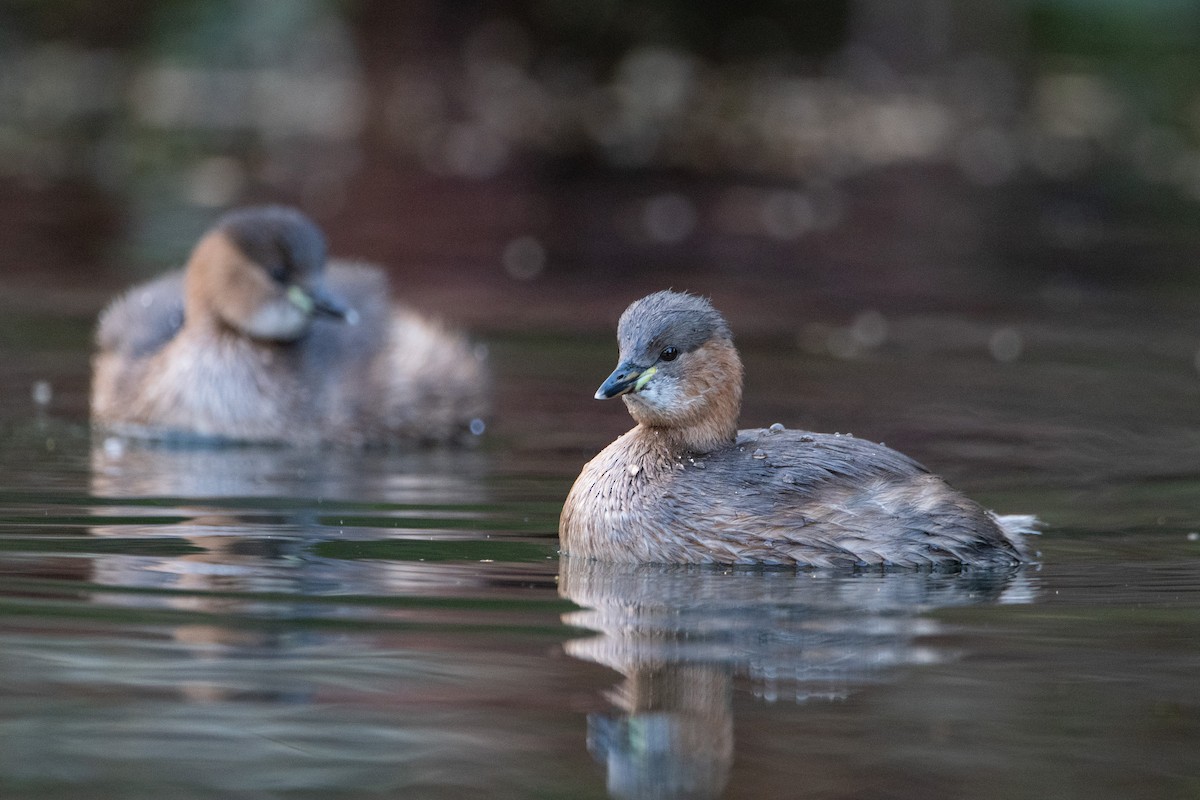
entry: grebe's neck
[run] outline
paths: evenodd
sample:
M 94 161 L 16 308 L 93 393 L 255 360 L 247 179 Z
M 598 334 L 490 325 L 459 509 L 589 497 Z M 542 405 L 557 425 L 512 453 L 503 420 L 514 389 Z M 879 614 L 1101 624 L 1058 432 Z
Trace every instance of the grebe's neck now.
M 736 423 L 720 424 L 710 422 L 684 428 L 672 427 L 662 427 L 640 424 L 635 429 L 640 437 L 655 443 L 653 446 L 673 458 L 691 455 L 701 455 L 732 446 L 737 437 Z
M 674 456 L 708 453 L 731 446 L 736 441 L 742 394 L 743 367 L 735 348 L 727 339 L 705 343 L 697 352 L 699 366 L 688 371 L 681 382 L 681 387 L 673 390 L 667 402 L 634 394 L 624 396 L 627 407 L 646 437 L 656 440 Z
M 224 266 L 228 262 L 242 261 L 246 258 L 236 251 L 226 237 L 216 232 L 210 232 L 199 240 L 185 267 L 185 325 L 192 329 L 218 329 L 229 323 L 220 318 L 217 299 L 221 283 L 227 271 Z

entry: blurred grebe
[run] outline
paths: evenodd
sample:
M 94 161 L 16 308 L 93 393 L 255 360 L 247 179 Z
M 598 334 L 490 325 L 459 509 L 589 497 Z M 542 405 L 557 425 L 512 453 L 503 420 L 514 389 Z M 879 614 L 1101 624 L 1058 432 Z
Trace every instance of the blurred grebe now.
M 481 353 L 462 336 L 410 310 L 390 304 L 387 280 L 378 268 L 352 264 L 326 265 L 325 237 L 310 219 L 292 208 L 269 206 L 245 208 L 225 214 L 199 241 L 183 269 L 131 289 L 102 312 L 98 327 L 91 399 L 92 421 L 112 432 L 145 437 L 306 444 L 322 442 L 359 446 L 409 440 L 431 442 L 456 440 L 481 431 L 487 404 L 487 372 Z

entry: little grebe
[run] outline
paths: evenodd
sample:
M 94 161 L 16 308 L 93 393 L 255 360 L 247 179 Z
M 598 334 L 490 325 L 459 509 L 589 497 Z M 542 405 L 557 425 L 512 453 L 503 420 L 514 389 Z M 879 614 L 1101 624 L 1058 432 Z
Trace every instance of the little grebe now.
M 487 372 L 481 355 L 465 338 L 409 310 L 390 305 L 386 276 L 377 268 L 353 264 L 326 265 L 326 241 L 314 223 L 295 209 L 270 206 L 241 209 L 224 215 L 199 241 L 184 268 L 132 289 L 103 311 L 98 327 L 91 400 L 92 419 L 100 426 L 116 433 L 147 437 L 305 444 L 324 442 L 359 446 L 409 440 L 431 442 L 455 440 L 480 431 L 486 407 Z
M 915 461 L 887 447 L 845 435 L 785 430 L 783 426 L 737 431 L 744 372 L 727 323 L 705 298 L 664 290 L 632 303 L 618 321 L 619 365 L 595 394 L 598 400 L 621 396 L 637 425 L 608 446 L 584 467 L 565 501 L 560 520 L 561 549 L 567 555 L 613 562 L 748 564 L 815 566 L 1005 566 L 1029 560 L 1022 538 L 1036 522 L 1029 516 L 998 517 L 959 493 Z

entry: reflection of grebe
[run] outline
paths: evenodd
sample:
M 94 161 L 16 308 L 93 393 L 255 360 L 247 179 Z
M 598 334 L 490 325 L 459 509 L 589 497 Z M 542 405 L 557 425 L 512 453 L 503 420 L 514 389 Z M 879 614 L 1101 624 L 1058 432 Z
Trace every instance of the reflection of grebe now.
M 657 292 L 630 305 L 619 321 L 620 364 L 596 393 L 600 399 L 622 396 L 637 426 L 604 449 L 583 470 L 566 499 L 559 526 L 563 550 L 568 555 L 617 562 L 677 564 L 734 563 L 829 566 L 1010 566 L 1027 560 L 1021 540 L 1032 524 L 1031 517 L 996 517 L 905 456 L 883 446 L 847 436 L 788 431 L 775 424 L 770 429 L 736 430 L 741 401 L 742 368 L 728 325 L 706 299 L 673 292 Z
M 609 694 L 615 713 L 589 716 L 589 749 L 606 766 L 610 793 L 619 797 L 717 797 L 728 781 L 734 757 L 733 691 L 740 686 L 767 700 L 791 698 L 797 701 L 843 698 L 865 683 L 885 681 L 897 666 L 942 660 L 947 655 L 919 640 L 939 629 L 923 612 L 956 605 L 1030 601 L 1032 593 L 1028 579 L 1021 571 L 981 571 L 972 573 L 886 572 L 863 573 L 770 571 L 748 568 L 720 570 L 711 567 L 630 565 L 565 558 L 560 561 L 560 594 L 584 608 L 568 615 L 564 621 L 598 634 L 567 642 L 564 648 L 573 657 L 605 665 L 626 676 L 621 686 Z
M 733 760 L 734 734 L 731 702 L 732 676 L 729 669 L 720 665 L 702 664 L 643 668 L 632 672 L 621 687 L 610 693 L 619 715 L 592 714 L 588 721 L 588 739 L 591 755 L 606 766 L 608 790 L 615 797 L 646 798 L 687 798 L 694 800 L 719 797 L 727 784 Z
M 362 686 L 374 679 L 372 659 L 338 641 L 346 634 L 340 623 L 391 623 L 412 617 L 413 610 L 391 603 L 363 603 L 362 598 L 477 596 L 486 580 L 475 562 L 433 563 L 320 554 L 320 545 L 329 542 L 463 535 L 416 527 L 398 530 L 390 526 L 417 517 L 426 526 L 436 507 L 453 508 L 446 527 L 458 527 L 481 507 L 491 508 L 484 479 L 491 455 L 483 448 L 381 448 L 362 451 L 334 447 L 315 460 L 310 450 L 285 447 L 201 447 L 94 437 L 91 455 L 91 514 L 96 521 L 112 520 L 89 528 L 98 545 L 92 557 L 72 559 L 87 570 L 78 579 L 103 590 L 89 593 L 90 604 L 126 609 L 129 620 L 166 612 L 155 624 L 156 641 L 172 640 L 174 647 L 160 649 L 190 659 L 162 682 L 192 698 L 251 698 L 305 702 L 310 694 L 351 673 Z M 129 672 L 149 685 L 161 677 L 150 662 Z M 313 627 L 312 620 L 338 621 Z
M 465 339 L 409 311 L 389 306 L 387 280 L 377 268 L 339 265 L 326 270 L 325 238 L 310 220 L 295 210 L 277 207 L 248 208 L 227 214 L 200 240 L 182 273 L 176 272 L 131 290 L 105 310 L 99 323 L 92 392 L 92 419 L 118 432 L 157 437 L 195 437 L 260 442 L 373 444 L 401 439 L 442 441 L 480 432 L 485 405 L 485 365 Z
M 172 606 L 182 604 L 222 612 L 233 594 L 264 592 L 303 597 L 323 593 L 375 595 L 445 591 L 447 586 L 475 586 L 467 564 L 436 565 L 398 560 L 319 558 L 312 550 L 317 543 L 355 539 L 462 538 L 461 530 L 441 531 L 429 520 L 435 507 L 448 508 L 445 527 L 456 528 L 481 513 L 491 496 L 483 479 L 491 455 L 482 448 L 382 448 L 363 451 L 333 448 L 316 460 L 306 449 L 275 447 L 202 447 L 95 438 L 92 443 L 90 488 L 96 518 L 119 518 L 119 524 L 92 526 L 95 537 L 140 538 L 176 542 L 182 551 L 160 556 L 117 553 L 96 557 L 94 580 L 105 585 L 185 590 L 188 595 L 102 595 L 96 601 Z M 342 613 L 348 610 L 329 604 L 312 613 Z M 371 610 L 361 605 L 354 614 Z

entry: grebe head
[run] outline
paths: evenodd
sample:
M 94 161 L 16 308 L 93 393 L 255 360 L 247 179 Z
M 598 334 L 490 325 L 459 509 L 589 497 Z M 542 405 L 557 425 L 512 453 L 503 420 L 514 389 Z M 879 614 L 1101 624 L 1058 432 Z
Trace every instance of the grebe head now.
M 313 222 L 298 210 L 277 206 L 263 206 L 236 210 L 221 217 L 197 245 L 188 263 L 186 275 L 186 315 L 188 319 L 211 318 L 252 338 L 275 341 L 293 341 L 305 335 L 314 316 L 321 315 L 353 321 L 355 313 L 327 291 L 324 284 L 326 253 L 325 238 Z
M 634 420 L 648 427 L 687 431 L 683 442 L 691 449 L 704 450 L 735 438 L 742 386 L 742 367 L 727 323 L 706 298 L 664 290 L 635 301 L 623 313 L 618 324 L 619 365 L 594 395 L 598 400 L 621 396 Z

